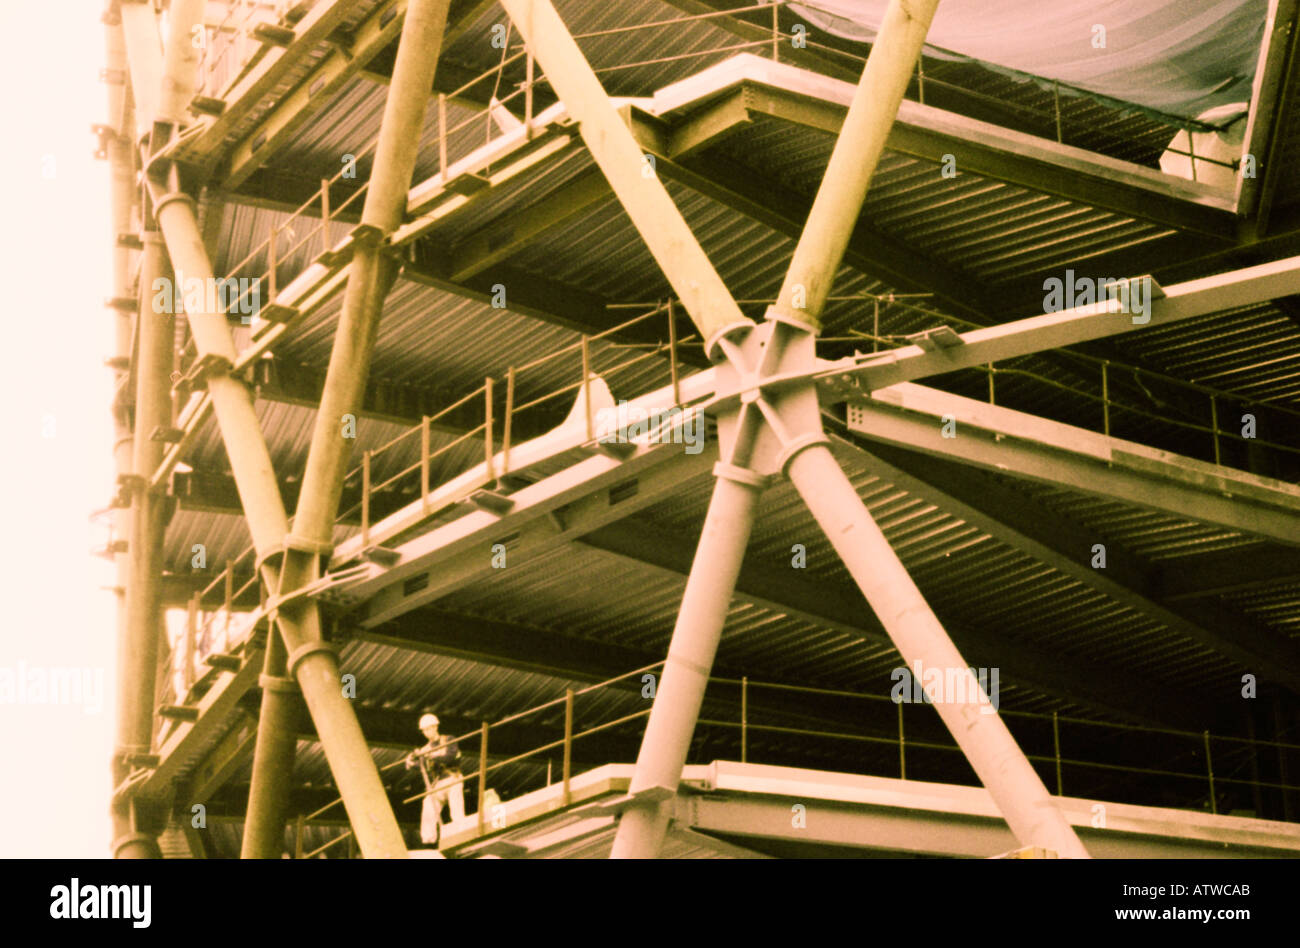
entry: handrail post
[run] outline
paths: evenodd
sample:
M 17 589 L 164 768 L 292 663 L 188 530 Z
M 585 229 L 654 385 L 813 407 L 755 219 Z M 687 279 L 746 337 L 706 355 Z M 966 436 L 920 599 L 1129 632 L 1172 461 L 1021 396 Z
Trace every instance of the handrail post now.
M 898 714 L 898 723 L 900 766 L 900 779 L 906 779 L 905 746 L 904 717 L 904 707 L 902 701 L 897 702 Z
M 421 481 L 421 496 L 422 512 L 427 515 L 429 507 L 430 475 L 430 417 L 422 414 L 420 435 L 421 443 L 420 475 Z
M 268 289 L 267 304 L 273 303 L 277 294 L 277 235 L 278 227 L 272 225 L 268 239 Z
M 1056 771 L 1057 795 L 1063 795 L 1063 786 L 1060 747 L 1060 737 L 1058 712 L 1052 711 L 1054 746 L 1055 767 Z
M 295 828 L 294 859 L 302 859 L 304 855 L 303 846 L 303 834 L 305 821 L 303 815 L 299 814 L 296 819 Z
M 439 143 L 439 171 L 444 187 L 448 179 L 447 156 L 447 130 L 446 95 L 439 92 L 438 101 Z
M 1210 732 L 1206 729 L 1203 733 L 1206 758 L 1210 802 L 1212 814 L 1217 815 L 1217 806 L 1211 753 Z
M 741 683 L 741 763 L 747 763 L 747 741 L 748 719 L 748 680 L 747 676 L 742 676 Z
M 671 381 L 674 405 L 681 405 L 681 399 L 679 377 L 679 369 L 677 357 L 677 338 L 673 300 L 670 296 L 667 305 L 668 332 L 669 338 L 670 364 Z
M 193 685 L 198 613 L 200 594 L 196 592 L 191 597 L 187 606 L 187 614 L 185 631 L 183 688 L 187 697 Z
M 582 386 L 582 394 L 585 410 L 586 440 L 591 441 L 594 435 L 591 400 L 590 395 L 590 363 L 589 338 L 585 333 L 581 338 L 582 371 L 583 375 Z
M 524 135 L 526 141 L 530 141 L 534 134 L 533 121 L 533 114 L 534 106 L 533 91 L 535 68 L 535 61 L 532 53 L 529 49 L 526 54 L 525 103 L 525 128 Z
M 572 688 L 567 688 L 565 695 L 565 718 L 562 774 L 563 786 L 563 804 L 566 808 L 571 802 L 571 773 L 574 704 L 574 692 Z
M 369 547 L 370 514 L 369 499 L 371 484 L 371 452 L 367 450 L 362 453 L 362 472 L 361 525 L 362 547 Z
M 780 4 L 779 0 L 772 0 L 772 30 L 773 34 L 772 43 L 772 60 L 779 63 L 779 53 L 780 31 L 779 14 Z
M 480 836 L 484 834 L 485 824 L 485 816 L 484 809 L 486 793 L 486 774 L 488 759 L 489 723 L 485 719 L 482 723 L 482 733 L 479 760 L 478 783 L 477 831 Z
M 1103 405 L 1103 414 L 1104 434 L 1109 438 L 1111 429 L 1109 406 L 1108 360 L 1103 360 L 1101 366 L 1102 397 Z
M 485 379 L 484 391 L 485 395 L 485 421 L 484 425 L 485 445 L 485 468 L 488 478 L 495 481 L 496 477 L 494 469 L 493 407 L 492 403 L 493 397 L 493 382 L 490 376 Z
M 224 595 L 225 615 L 224 626 L 226 635 L 228 635 L 233 609 L 234 590 L 233 575 L 234 560 L 228 559 L 226 565 L 224 587 Z M 223 643 L 223 652 L 226 647 Z
M 995 370 L 992 363 L 988 363 L 987 366 L 989 405 L 995 405 L 995 383 L 994 378 Z
M 1210 399 L 1212 427 L 1214 451 L 1214 461 L 1217 466 L 1221 463 L 1221 457 L 1219 435 L 1217 404 L 1217 397 L 1212 395 Z
M 513 367 L 508 367 L 506 382 L 506 397 L 505 412 L 503 424 L 502 477 L 509 472 L 509 457 L 512 429 L 512 419 L 515 389 L 515 372 Z
M 330 195 L 329 190 L 330 182 L 328 178 L 321 178 L 321 196 L 322 226 L 324 229 L 326 244 L 325 249 L 328 249 L 328 225 L 330 221 L 331 212 L 330 205 Z

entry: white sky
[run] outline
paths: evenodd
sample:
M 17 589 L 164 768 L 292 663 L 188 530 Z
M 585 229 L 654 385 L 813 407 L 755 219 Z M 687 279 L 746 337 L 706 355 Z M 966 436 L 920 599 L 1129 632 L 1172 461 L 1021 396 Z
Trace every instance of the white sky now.
M 4 285 L 6 346 L 0 362 L 0 400 L 5 416 L 0 482 L 6 512 L 4 541 L 0 546 L 0 673 L 20 665 L 87 668 L 102 672 L 104 691 L 100 708 L 0 702 L 0 856 L 107 857 L 111 833 L 108 815 L 110 756 L 114 737 L 115 637 L 113 595 L 99 588 L 113 583 L 112 565 L 89 554 L 106 539 L 105 529 L 89 522 L 90 513 L 107 505 L 112 489 L 111 371 L 102 365 L 112 349 L 112 314 L 102 303 L 111 293 L 107 163 L 93 160 L 92 124 L 105 121 L 107 92 L 97 79 L 105 58 L 101 0 L 59 0 L 39 3 L 4 3 L 2 20 L 8 48 L 0 63 L 0 120 L 6 133 L 0 152 L 0 180 L 5 186 L 3 224 L 0 228 L 0 271 Z

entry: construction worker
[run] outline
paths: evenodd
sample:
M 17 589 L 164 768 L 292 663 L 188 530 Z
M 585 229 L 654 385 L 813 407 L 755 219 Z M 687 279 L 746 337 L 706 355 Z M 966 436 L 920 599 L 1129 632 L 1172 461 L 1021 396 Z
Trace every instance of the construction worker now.
M 464 793 L 458 748 L 455 741 L 440 735 L 438 716 L 426 712 L 419 720 L 419 728 L 428 742 L 407 755 L 405 763 L 408 770 L 419 765 L 427 793 L 422 800 L 421 837 L 424 843 L 434 845 L 439 842 L 442 808 L 450 803 L 451 820 L 455 822 L 464 818 Z

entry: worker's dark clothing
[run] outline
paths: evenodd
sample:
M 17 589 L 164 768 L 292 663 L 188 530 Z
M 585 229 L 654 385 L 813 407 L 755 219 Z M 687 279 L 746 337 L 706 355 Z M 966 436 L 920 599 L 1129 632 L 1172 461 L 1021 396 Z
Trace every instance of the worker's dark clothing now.
M 439 738 L 438 743 L 430 742 L 417 749 L 414 753 L 417 761 L 422 770 L 427 786 L 431 786 L 450 773 L 460 771 L 461 758 L 456 741 Z

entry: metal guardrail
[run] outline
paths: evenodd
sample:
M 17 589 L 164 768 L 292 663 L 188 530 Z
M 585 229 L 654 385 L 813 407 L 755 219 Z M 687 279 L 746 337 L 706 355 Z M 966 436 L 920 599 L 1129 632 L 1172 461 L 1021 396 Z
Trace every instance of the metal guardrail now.
M 1056 795 L 1064 795 L 1063 768 L 1085 768 L 1206 783 L 1211 812 L 1218 814 L 1217 789 L 1229 785 L 1300 792 L 1300 785 L 1234 776 L 1262 749 L 1293 752 L 1300 751 L 1300 744 L 1245 738 L 1166 728 L 1132 726 L 1052 713 L 999 710 L 1004 719 L 1050 723 L 1053 745 L 1052 754 L 1026 754 L 1028 760 L 1054 766 Z M 699 725 L 739 730 L 740 762 L 751 763 L 751 732 L 859 743 L 896 745 L 899 753 L 898 777 L 907 779 L 907 749 L 962 753 L 957 745 L 910 739 L 906 737 L 904 705 L 885 695 L 780 683 L 710 676 L 710 683 L 739 686 L 738 715 L 733 719 L 700 718 Z M 661 668 L 663 660 L 580 689 L 567 688 L 563 696 L 482 725 L 474 731 L 443 739 L 448 742 L 479 741 L 478 769 L 401 800 L 406 804 L 472 781 L 477 785 L 477 839 L 492 832 L 483 802 L 487 797 L 487 775 L 501 768 L 560 750 L 562 798 L 564 806 L 570 805 L 574 741 L 648 716 L 650 707 L 575 731 L 575 699 Z M 755 723 L 750 716 L 750 693 L 754 689 L 818 696 L 893 703 L 898 707 L 896 736 L 889 737 Z M 1136 732 L 1192 741 L 1204 754 L 1204 768 L 1194 772 L 1081 759 L 1062 755 L 1062 724 L 1116 733 Z M 562 705 L 564 709 L 563 735 L 522 753 L 489 764 L 490 737 L 500 728 Z M 295 852 L 298 858 L 315 858 L 352 836 L 349 829 L 311 851 L 302 851 L 302 834 L 309 823 L 343 802 L 339 798 L 297 818 Z M 380 768 L 383 773 L 405 763 L 405 757 Z M 1221 747 L 1217 759 L 1212 754 L 1213 741 Z M 549 767 L 545 786 L 552 785 Z

